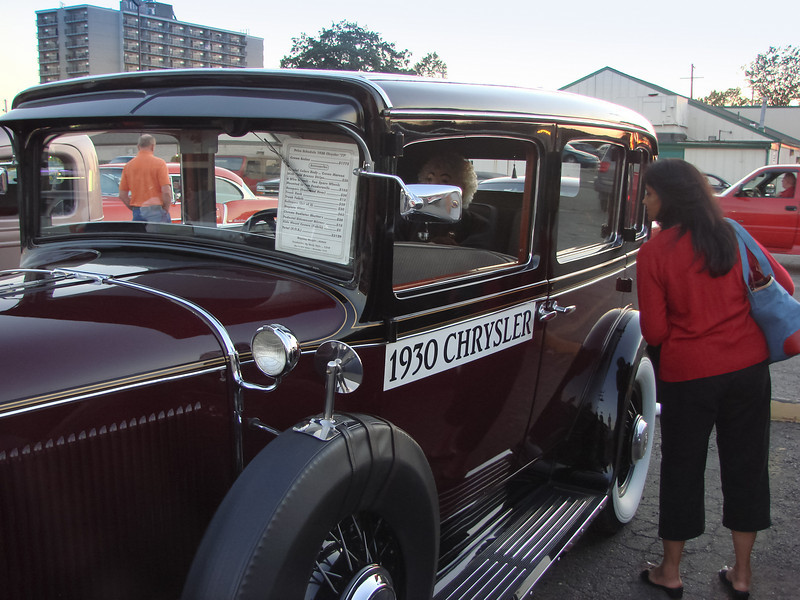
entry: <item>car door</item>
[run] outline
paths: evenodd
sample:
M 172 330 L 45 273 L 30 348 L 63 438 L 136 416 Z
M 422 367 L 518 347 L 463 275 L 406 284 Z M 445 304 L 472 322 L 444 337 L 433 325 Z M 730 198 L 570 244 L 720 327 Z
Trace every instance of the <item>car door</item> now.
M 555 450 L 573 428 L 611 326 L 620 309 L 635 302 L 628 274 L 628 250 L 623 240 L 621 215 L 628 203 L 624 181 L 627 135 L 621 132 L 561 130 L 561 142 L 579 138 L 583 146 L 592 145 L 603 153 L 602 169 L 574 164 L 565 151 L 560 156 L 561 187 L 556 206 L 549 260 L 550 293 L 541 317 L 547 319 L 544 331 L 541 370 L 527 442 L 546 454 Z M 608 414 L 602 419 L 605 426 L 612 425 L 606 421 L 616 415 L 616 407 L 609 406 Z
M 398 172 L 409 183 L 420 180 L 423 162 L 439 152 L 457 152 L 468 161 L 470 170 L 512 173 L 525 184 L 512 191 L 477 190 L 458 224 L 398 220 L 393 248 L 393 298 L 389 340 L 386 349 L 380 413 L 412 435 L 428 456 L 440 490 L 443 516 L 458 510 L 469 498 L 503 480 L 525 460 L 523 444 L 537 375 L 542 333 L 534 313 L 547 294 L 544 266 L 535 247 L 531 248 L 531 229 L 540 180 L 541 145 L 524 139 L 484 136 L 472 138 L 422 139 L 406 146 Z

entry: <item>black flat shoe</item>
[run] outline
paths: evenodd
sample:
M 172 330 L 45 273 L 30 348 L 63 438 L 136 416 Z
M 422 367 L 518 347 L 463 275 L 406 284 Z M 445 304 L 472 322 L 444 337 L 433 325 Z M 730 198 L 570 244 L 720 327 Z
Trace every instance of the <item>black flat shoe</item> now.
M 730 593 L 732 598 L 736 600 L 744 600 L 748 599 L 750 595 L 749 591 L 745 591 L 737 590 L 733 587 L 733 583 L 727 578 L 727 574 L 729 570 L 727 567 L 720 570 L 718 574 L 720 579 L 726 587 Z
M 676 599 L 682 598 L 684 589 L 683 586 L 675 588 L 669 587 L 652 582 L 649 577 L 650 573 L 650 569 L 645 569 L 640 574 L 640 579 L 647 584 L 665 592 L 669 598 Z

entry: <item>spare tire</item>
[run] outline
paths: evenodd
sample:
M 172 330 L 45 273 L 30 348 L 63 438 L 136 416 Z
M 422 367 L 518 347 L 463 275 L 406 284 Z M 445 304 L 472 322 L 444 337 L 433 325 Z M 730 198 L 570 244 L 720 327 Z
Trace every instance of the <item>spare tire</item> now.
M 294 430 L 285 431 L 259 453 L 238 478 L 213 517 L 193 561 L 182 595 L 185 600 L 266 599 L 289 599 L 358 598 L 418 600 L 431 597 L 438 558 L 438 503 L 431 470 L 419 446 L 403 431 L 389 423 L 371 416 L 342 416 L 338 436 L 327 442 Z

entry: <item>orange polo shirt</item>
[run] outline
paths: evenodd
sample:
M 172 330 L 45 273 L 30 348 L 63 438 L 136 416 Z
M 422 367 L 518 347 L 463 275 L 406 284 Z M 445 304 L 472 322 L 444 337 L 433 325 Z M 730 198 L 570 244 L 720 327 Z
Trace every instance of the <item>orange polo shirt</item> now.
M 149 150 L 139 150 L 136 156 L 124 166 L 119 186 L 120 192 L 124 193 L 129 191 L 131 195 L 130 204 L 134 207 L 139 207 L 152 205 L 163 206 L 161 188 L 166 185 L 171 185 L 168 169 L 165 161 L 157 157 Z

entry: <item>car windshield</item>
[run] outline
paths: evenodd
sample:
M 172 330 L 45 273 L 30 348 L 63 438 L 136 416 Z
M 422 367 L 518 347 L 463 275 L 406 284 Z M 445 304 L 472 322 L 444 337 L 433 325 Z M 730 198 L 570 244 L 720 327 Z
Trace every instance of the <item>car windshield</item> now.
M 143 160 L 124 163 L 108 163 L 138 145 L 142 131 L 105 131 L 52 135 L 44 149 L 38 187 L 38 244 L 78 237 L 127 238 L 157 236 L 166 241 L 187 238 L 218 244 L 233 244 L 251 251 L 283 254 L 298 259 L 346 267 L 352 265 L 357 181 L 354 171 L 360 164 L 359 148 L 352 138 L 342 135 L 256 131 L 234 137 L 217 131 L 191 130 L 152 131 L 157 167 Z M 273 191 L 256 196 L 237 173 L 224 167 L 228 160 L 218 160 L 217 155 L 224 152 L 226 156 L 249 157 L 279 177 L 280 185 Z M 166 165 L 169 185 L 165 186 L 157 172 Z

